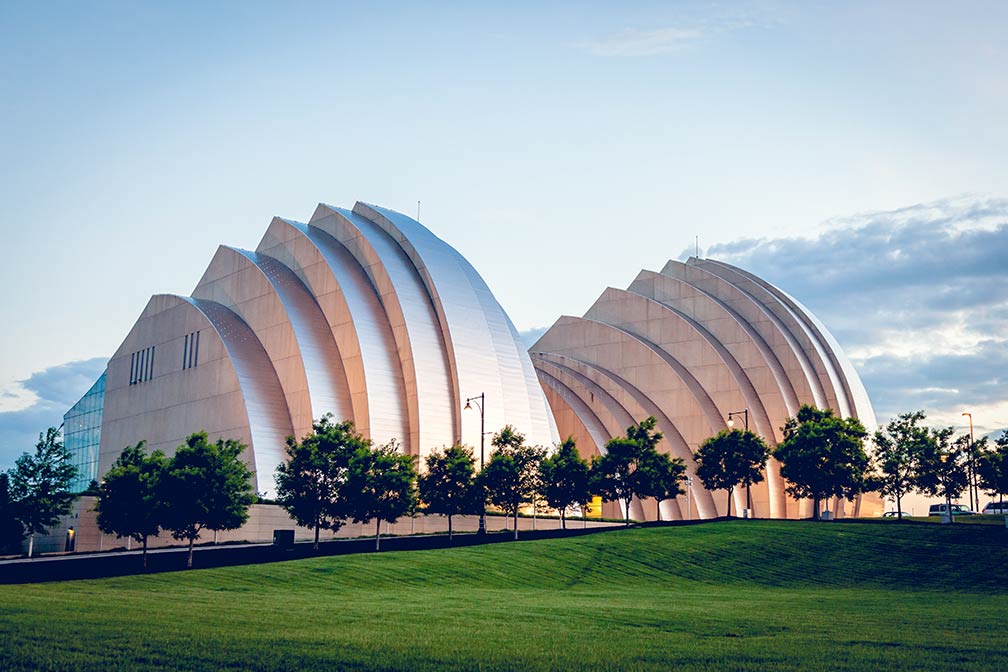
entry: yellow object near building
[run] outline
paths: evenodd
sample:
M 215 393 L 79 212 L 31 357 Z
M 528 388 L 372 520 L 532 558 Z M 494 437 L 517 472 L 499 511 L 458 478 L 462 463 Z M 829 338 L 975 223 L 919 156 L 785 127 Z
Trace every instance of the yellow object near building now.
M 600 519 L 602 516 L 602 500 L 601 496 L 593 496 L 589 503 L 587 505 L 585 511 L 585 517 Z

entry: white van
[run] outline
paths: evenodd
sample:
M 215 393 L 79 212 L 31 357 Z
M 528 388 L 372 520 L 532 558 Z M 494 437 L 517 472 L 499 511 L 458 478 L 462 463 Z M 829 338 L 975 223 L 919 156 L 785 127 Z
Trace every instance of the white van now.
M 976 515 L 976 513 L 965 506 L 961 504 L 952 504 L 951 509 L 952 515 Z M 946 514 L 946 504 L 942 503 L 943 504 L 934 504 L 929 507 L 929 516 L 938 516 Z
M 982 511 L 982 514 L 987 515 L 1008 515 L 1008 502 L 989 502 Z

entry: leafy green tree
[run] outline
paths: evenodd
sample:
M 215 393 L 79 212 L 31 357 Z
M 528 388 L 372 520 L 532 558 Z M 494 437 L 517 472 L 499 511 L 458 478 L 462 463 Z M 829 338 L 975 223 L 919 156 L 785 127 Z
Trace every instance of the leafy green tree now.
M 59 428 L 51 427 L 45 433 L 41 433 L 34 454 L 24 452 L 16 461 L 14 469 L 10 473 L 10 498 L 16 502 L 15 508 L 19 521 L 29 536 L 28 557 L 33 555 L 34 534 L 47 534 L 49 529 L 58 523 L 61 517 L 70 513 L 75 495 L 68 491 L 77 471 L 70 461 L 70 453 L 64 448 Z
M 735 486 L 744 485 L 747 490 L 747 502 L 752 502 L 748 491 L 752 484 L 762 482 L 765 464 L 770 455 L 770 449 L 761 437 L 748 430 L 734 429 L 730 431 L 724 430 L 702 442 L 694 456 L 697 463 L 696 475 L 708 490 L 726 490 L 728 500 L 727 515 L 731 515 L 732 494 Z
M 645 452 L 640 461 L 639 467 L 642 473 L 643 490 L 641 496 L 654 498 L 658 505 L 658 519 L 662 521 L 660 503 L 665 500 L 672 499 L 685 492 L 680 485 L 686 478 L 686 468 L 682 458 L 674 458 L 666 454 L 653 449 Z
M 583 508 L 590 497 L 589 484 L 589 463 L 578 455 L 574 438 L 568 437 L 553 454 L 544 458 L 539 465 L 543 496 L 549 506 L 560 511 L 562 528 L 566 530 L 566 512 L 569 507 L 579 505 Z
M 425 460 L 426 471 L 418 477 L 419 498 L 425 503 L 427 512 L 446 516 L 448 521 L 449 540 L 453 536 L 452 519 L 454 515 L 476 512 L 483 503 L 476 496 L 474 457 L 471 448 L 455 445 L 442 450 L 430 453 Z
M 103 532 L 121 537 L 130 537 L 143 545 L 143 566 L 147 568 L 148 537 L 159 535 L 164 507 L 161 498 L 161 479 L 168 462 L 163 452 L 155 451 L 148 456 L 145 449 L 145 442 L 141 441 L 134 446 L 127 446 L 106 474 L 98 488 L 96 508 L 98 527 Z
M 491 442 L 495 449 L 489 461 L 477 477 L 477 489 L 486 496 L 493 505 L 498 507 L 514 518 L 514 538 L 518 539 L 518 512 L 522 504 L 531 503 L 540 487 L 539 466 L 545 455 L 545 451 L 541 447 L 525 445 L 525 436 L 518 432 L 510 425 L 506 425 L 501 431 L 494 435 Z
M 813 518 L 818 520 L 820 501 L 834 496 L 846 499 L 853 497 L 864 490 L 869 459 L 862 444 L 867 432 L 856 418 L 839 418 L 829 409 L 821 410 L 809 405 L 803 405 L 795 418 L 789 418 L 783 427 L 784 439 L 776 448 L 774 455 L 781 463 L 781 474 L 788 482 L 785 491 L 794 498 L 811 498 L 813 502 Z
M 592 458 L 590 482 L 592 491 L 599 493 L 606 501 L 619 501 L 623 503 L 626 515 L 626 526 L 630 525 L 630 508 L 633 497 L 645 497 L 652 488 L 652 474 L 646 469 L 641 469 L 642 463 L 646 464 L 650 453 L 655 452 L 657 444 L 663 435 L 655 430 L 656 420 L 653 416 L 638 423 L 628 427 L 626 437 L 616 437 L 607 442 L 605 455 Z
M 299 442 L 288 436 L 286 450 L 289 459 L 277 467 L 275 478 L 278 502 L 298 524 L 314 529 L 314 549 L 318 550 L 320 529 L 337 531 L 349 515 L 349 503 L 343 500 L 351 460 L 358 451 L 370 449 L 370 442 L 354 430 L 353 422 L 347 421 L 335 423 L 330 413 L 313 422 L 313 430 Z
M 928 442 L 919 455 L 915 483 L 918 492 L 925 495 L 941 497 L 945 500 L 950 522 L 954 522 L 954 518 L 951 514 L 952 499 L 956 498 L 968 487 L 969 477 L 967 462 L 968 458 L 965 441 L 951 441 L 954 430 L 950 427 L 932 430 Z
M 414 457 L 400 452 L 398 444 L 394 440 L 388 444 L 372 448 L 360 447 L 350 461 L 349 475 L 345 488 L 345 499 L 348 503 L 354 522 L 363 523 L 376 520 L 375 551 L 380 550 L 380 525 L 383 520 L 393 523 L 410 511 L 416 499 L 416 471 Z
M 982 453 L 978 467 L 981 485 L 991 497 L 999 497 L 1000 502 L 1004 502 L 1004 495 L 1008 493 L 1008 429 L 997 440 L 993 451 Z
M 876 490 L 886 498 L 895 499 L 899 519 L 903 517 L 901 505 L 902 498 L 914 488 L 917 464 L 921 454 L 927 449 L 930 438 L 928 429 L 921 424 L 926 417 L 923 411 L 916 411 L 901 414 L 875 433 L 873 438 L 875 446 L 874 457 L 874 466 L 876 471 L 871 480 L 871 489 Z
M 160 493 L 164 506 L 163 528 L 171 531 L 173 538 L 188 541 L 187 568 L 192 566 L 194 539 L 205 529 L 217 531 L 238 528 L 247 521 L 249 508 L 255 501 L 255 495 L 251 482 L 252 473 L 240 458 L 248 446 L 234 439 L 220 439 L 215 443 L 209 443 L 206 432 L 198 432 L 189 436 L 184 444 L 177 449 L 162 473 Z
M 10 492 L 9 473 L 0 471 L 0 552 L 12 551 L 19 546 L 24 537 L 24 528 L 19 519 L 16 503 L 11 496 Z

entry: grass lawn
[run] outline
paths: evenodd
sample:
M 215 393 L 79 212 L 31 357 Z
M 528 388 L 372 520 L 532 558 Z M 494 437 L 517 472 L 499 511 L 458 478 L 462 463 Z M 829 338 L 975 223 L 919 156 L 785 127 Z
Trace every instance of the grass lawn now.
M 908 523 L 835 523 L 735 521 L 688 527 L 620 530 L 577 538 L 420 552 L 382 553 L 114 579 L 0 587 L 0 669 L 238 669 L 669 670 L 881 670 L 885 669 L 1008 670 L 1008 530 L 988 525 L 937 526 Z

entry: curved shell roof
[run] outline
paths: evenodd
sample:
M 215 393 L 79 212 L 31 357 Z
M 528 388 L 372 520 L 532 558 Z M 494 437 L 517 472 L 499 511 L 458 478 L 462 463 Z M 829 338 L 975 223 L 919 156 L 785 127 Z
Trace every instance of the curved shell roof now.
M 855 370 L 824 325 L 792 297 L 758 277 L 722 262 L 692 258 L 685 263 L 670 260 L 660 273 L 643 270 L 625 291 L 608 287 L 582 318 L 563 316 L 530 349 L 532 361 L 555 412 L 561 436 L 575 435 L 584 454 L 604 453 L 607 438 L 622 435 L 628 425 L 651 415 L 656 416 L 664 450 L 685 460 L 689 475 L 695 470 L 692 454 L 703 440 L 726 428 L 729 413 L 747 411 L 748 426 L 773 446 L 782 439 L 781 428 L 803 403 L 832 408 L 844 417 L 855 416 L 871 431 L 876 425 L 872 406 Z M 689 503 L 686 496 L 658 503 L 633 502 L 630 515 L 639 518 L 683 519 L 688 516 L 704 518 L 727 514 L 727 494 L 707 492 L 695 479 Z M 803 517 L 810 514 L 809 502 L 797 502 L 786 495 L 778 464 L 772 459 L 765 466 L 765 479 L 751 488 L 749 507 L 757 517 Z M 745 490 L 733 493 L 733 513 L 747 507 Z M 851 514 L 861 502 L 848 502 L 845 511 Z
M 215 427 L 177 427 L 179 433 L 205 429 L 225 433 L 232 427 L 246 427 L 259 491 L 273 492 L 273 472 L 284 455 L 284 437 L 293 434 L 299 438 L 311 430 L 312 420 L 330 411 L 338 419 L 351 419 L 362 433 L 380 444 L 395 439 L 406 453 L 421 456 L 456 441 L 478 448 L 481 440 L 480 412 L 463 410 L 466 398 L 485 395 L 486 430 L 493 431 L 510 422 L 532 443 L 548 446 L 558 439 L 553 417 L 528 355 L 510 319 L 475 269 L 454 249 L 410 217 L 373 205 L 358 203 L 351 210 L 320 204 L 307 224 L 274 217 L 255 252 L 220 246 L 190 297 L 167 297 L 150 305 L 146 314 L 163 310 L 165 301 L 192 306 L 212 326 L 230 363 L 211 394 L 223 394 L 226 379 L 236 376 L 242 407 Z M 158 386 L 125 391 L 115 419 L 141 417 L 141 411 L 158 413 Z M 155 342 L 189 339 L 182 334 L 154 334 L 136 327 L 122 353 Z M 134 440 L 159 432 L 139 419 L 115 441 Z M 158 375 L 175 368 L 174 355 L 162 355 Z M 110 444 L 102 448 L 110 456 L 122 446 Z M 159 435 L 173 436 L 166 428 Z

